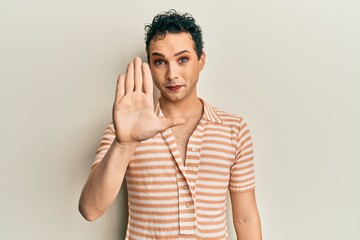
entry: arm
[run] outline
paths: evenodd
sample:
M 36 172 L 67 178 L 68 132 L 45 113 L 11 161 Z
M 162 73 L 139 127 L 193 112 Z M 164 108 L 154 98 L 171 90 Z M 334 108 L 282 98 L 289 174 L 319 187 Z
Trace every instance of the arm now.
M 165 119 L 165 118 L 160 119 L 154 112 L 153 103 L 153 86 L 150 69 L 146 63 L 142 63 L 140 58 L 136 58 L 128 64 L 126 75 L 121 74 L 118 79 L 117 84 L 115 100 L 113 107 L 113 121 L 115 132 L 115 139 L 104 157 L 99 164 L 93 167 L 85 184 L 82 191 L 79 202 L 79 210 L 86 220 L 91 221 L 101 216 L 107 209 L 115 199 L 120 189 L 128 165 L 137 147 L 141 141 L 148 139 L 165 130 L 171 127 L 184 123 L 184 119 L 180 118 Z
M 82 191 L 79 202 L 79 211 L 87 221 L 92 221 L 104 214 L 107 209 L 115 199 L 121 187 L 123 181 L 127 166 L 136 148 L 137 143 L 124 145 L 117 143 L 115 139 L 106 154 L 99 164 L 95 165 L 92 169 Z
M 233 218 L 234 225 L 236 232 L 237 236 L 237 240 L 260 240 L 262 239 L 260 218 L 257 210 L 255 194 L 255 190 L 251 190 L 246 192 L 240 193 L 231 192 L 231 198 Z

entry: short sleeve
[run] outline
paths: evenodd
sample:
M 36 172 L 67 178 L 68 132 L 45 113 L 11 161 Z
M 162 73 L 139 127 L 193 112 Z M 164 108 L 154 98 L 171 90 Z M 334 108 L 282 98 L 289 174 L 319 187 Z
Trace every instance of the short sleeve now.
M 249 129 L 247 125 L 241 117 L 240 120 L 237 136 L 236 143 L 236 154 L 235 161 L 230 171 L 230 177 L 229 190 L 232 192 L 243 192 L 251 190 L 255 188 L 254 160 L 253 151 L 253 144 L 251 135 Z
M 110 123 L 106 128 L 101 138 L 98 148 L 96 152 L 95 158 L 93 163 L 92 166 L 93 167 L 101 161 L 109 149 L 112 144 L 114 139 L 115 139 L 115 132 L 114 127 L 112 123 Z

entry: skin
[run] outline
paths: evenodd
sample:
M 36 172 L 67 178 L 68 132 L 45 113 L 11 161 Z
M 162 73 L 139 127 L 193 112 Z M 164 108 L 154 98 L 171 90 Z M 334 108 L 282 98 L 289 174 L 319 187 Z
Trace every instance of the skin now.
M 153 88 L 151 74 L 149 67 L 146 63 L 142 63 L 140 58 L 136 58 L 128 64 L 126 76 L 122 74 L 118 77 L 115 100 L 113 106 L 113 120 L 116 136 L 111 146 L 101 162 L 93 167 L 85 184 L 82 191 L 79 202 L 79 210 L 86 220 L 93 221 L 105 213 L 116 197 L 123 181 L 126 169 L 137 147 L 141 141 L 148 139 L 162 131 L 185 122 L 184 118 L 168 118 L 160 119 L 154 112 L 152 93 Z
M 255 195 L 255 191 L 252 190 L 247 192 L 241 193 L 230 193 L 232 206 L 233 221 L 237 236 L 237 240 L 262 240 L 261 225 L 259 214 L 257 208 Z
M 199 60 L 193 45 L 193 41 L 188 33 L 182 33 L 174 34 L 168 33 L 164 39 L 160 40 L 152 40 L 149 47 L 150 63 L 151 70 L 154 83 L 161 92 L 161 104 L 167 107 L 167 111 L 169 112 L 172 106 L 176 106 L 175 111 L 183 113 L 185 112 L 183 107 L 196 103 L 200 103 L 197 95 L 196 86 L 198 81 L 199 75 L 205 64 L 205 53 L 203 53 Z M 179 86 L 180 89 L 172 91 L 171 86 Z
M 165 117 L 181 117 L 186 120 L 184 124 L 172 128 L 173 135 L 175 139 L 177 146 L 183 161 L 185 161 L 187 143 L 190 136 L 196 127 L 202 116 L 203 108 L 202 102 L 198 98 L 196 88 L 200 73 L 204 66 L 206 57 L 205 53 L 198 57 L 194 48 L 193 41 L 188 33 L 180 33 L 176 34 L 167 34 L 165 38 L 161 40 L 151 40 L 149 50 L 149 61 L 154 83 L 161 92 L 160 105 Z
M 113 202 L 120 189 L 128 165 L 137 147 L 141 141 L 148 139 L 171 127 L 183 158 L 186 149 L 187 141 L 202 116 L 203 107 L 201 102 L 198 98 L 196 88 L 200 73 L 204 66 L 206 57 L 205 52 L 199 58 L 196 54 L 193 41 L 188 33 L 177 33 L 175 34 L 167 34 L 164 39 L 151 40 L 149 50 L 149 65 L 141 62 L 141 59 L 137 57 L 128 64 L 126 74 L 121 74 L 118 78 L 115 99 L 113 107 L 113 120 L 116 136 L 110 148 L 100 163 L 94 166 L 91 171 L 82 191 L 79 202 L 79 209 L 84 218 L 91 221 L 101 216 Z M 257 240 L 261 239 L 260 219 L 257 210 L 254 190 L 242 193 L 231 193 L 233 218 L 238 240 Z M 153 82 L 161 92 L 160 103 L 165 118 L 158 118 L 153 109 Z

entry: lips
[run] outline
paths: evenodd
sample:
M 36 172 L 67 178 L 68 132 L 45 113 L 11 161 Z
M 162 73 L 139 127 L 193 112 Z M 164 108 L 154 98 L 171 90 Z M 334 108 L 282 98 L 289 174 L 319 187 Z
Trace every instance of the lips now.
M 173 92 L 175 92 L 179 90 L 183 85 L 174 85 L 172 86 L 166 86 L 166 88 Z

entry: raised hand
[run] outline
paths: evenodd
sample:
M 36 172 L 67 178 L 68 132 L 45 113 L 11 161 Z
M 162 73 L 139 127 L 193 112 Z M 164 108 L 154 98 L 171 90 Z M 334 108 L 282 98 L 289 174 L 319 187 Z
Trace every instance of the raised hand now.
M 133 61 L 128 64 L 126 76 L 122 74 L 118 77 L 115 100 L 113 107 L 113 122 L 116 134 L 116 141 L 119 143 L 134 143 L 146 140 L 171 127 L 185 123 L 185 119 L 181 118 L 171 118 L 173 119 L 160 118 L 154 113 L 153 100 L 153 84 L 150 69 L 147 63 L 142 63 L 140 58 L 136 57 Z

